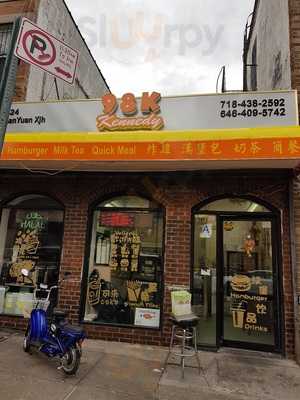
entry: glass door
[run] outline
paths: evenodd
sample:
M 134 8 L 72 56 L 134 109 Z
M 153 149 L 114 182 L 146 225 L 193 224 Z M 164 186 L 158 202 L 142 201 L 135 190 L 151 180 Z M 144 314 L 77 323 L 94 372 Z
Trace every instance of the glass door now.
M 194 257 L 193 280 L 193 310 L 200 318 L 199 325 L 197 331 L 197 341 L 199 345 L 206 346 L 216 346 L 217 342 L 216 338 L 217 326 L 217 303 L 216 299 L 217 291 L 216 289 L 217 285 L 217 219 L 216 215 L 201 214 L 195 215 L 194 224 Z
M 273 224 L 272 219 L 255 218 L 251 216 L 236 218 L 220 217 L 222 242 L 220 258 L 223 265 L 222 271 L 223 297 L 221 302 L 223 318 L 223 331 L 221 337 L 221 344 L 236 345 L 247 348 L 256 348 L 270 346 L 275 347 L 276 320 L 274 306 L 276 298 L 274 294 L 274 271 L 274 259 L 275 255 L 273 249 Z

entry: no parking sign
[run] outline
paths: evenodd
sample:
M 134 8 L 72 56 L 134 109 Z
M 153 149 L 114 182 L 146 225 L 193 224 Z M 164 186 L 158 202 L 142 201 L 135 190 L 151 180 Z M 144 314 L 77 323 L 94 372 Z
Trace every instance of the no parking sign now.
M 26 18 L 23 18 L 15 50 L 15 55 L 24 61 L 34 65 L 55 76 L 71 84 L 74 82 L 78 61 L 79 53 L 63 42 L 39 27 Z

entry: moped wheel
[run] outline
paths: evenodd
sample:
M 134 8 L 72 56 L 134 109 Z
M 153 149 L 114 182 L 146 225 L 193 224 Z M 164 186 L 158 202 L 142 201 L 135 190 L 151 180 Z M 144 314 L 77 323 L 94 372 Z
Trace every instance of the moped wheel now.
M 71 347 L 65 354 L 62 358 L 62 363 L 61 365 L 64 372 L 68 375 L 74 375 L 77 371 L 79 367 L 80 361 L 80 353 L 78 349 L 74 347 Z
M 81 359 L 82 353 L 82 347 L 78 345 L 78 344 L 77 342 L 76 348 L 79 353 Z
M 28 325 L 23 339 L 23 348 L 24 352 L 27 352 L 27 354 L 30 350 L 30 325 Z

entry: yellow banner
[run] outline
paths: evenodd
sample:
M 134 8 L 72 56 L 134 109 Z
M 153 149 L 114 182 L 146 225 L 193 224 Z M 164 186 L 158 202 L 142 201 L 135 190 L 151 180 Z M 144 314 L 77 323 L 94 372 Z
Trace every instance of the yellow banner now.
M 100 133 L 80 132 L 73 132 L 10 133 L 6 135 L 4 147 L 1 158 L 3 160 L 78 160 L 113 161 L 198 160 L 234 160 L 257 159 L 300 159 L 300 127 L 295 126 L 291 127 L 257 128 L 231 130 L 164 131 L 147 132 L 143 131 L 133 132 Z

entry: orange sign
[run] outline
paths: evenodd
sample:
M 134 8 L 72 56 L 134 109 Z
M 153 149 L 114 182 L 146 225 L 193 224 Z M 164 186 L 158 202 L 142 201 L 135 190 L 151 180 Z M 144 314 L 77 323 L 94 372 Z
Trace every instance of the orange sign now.
M 135 141 L 115 141 L 111 140 L 99 142 L 95 140 L 90 142 L 80 141 L 55 141 L 38 143 L 37 141 L 13 141 L 5 143 L 1 159 L 4 160 L 80 160 L 119 161 L 176 160 L 220 160 L 273 159 L 300 159 L 300 136 L 297 138 L 265 138 L 222 140 L 174 140 L 166 141 L 144 140 L 139 142 Z
M 148 115 L 147 116 L 133 117 L 138 111 L 138 105 L 135 96 L 131 93 L 124 94 L 120 102 L 120 108 L 125 117 L 119 117 L 116 115 L 119 105 L 118 101 L 115 95 L 109 93 L 102 97 L 103 110 L 103 114 L 97 117 L 96 124 L 98 131 L 112 131 L 145 130 L 158 130 L 162 129 L 164 125 L 164 121 L 162 117 L 156 115 L 160 112 L 160 108 L 159 104 L 161 97 L 160 93 L 154 92 L 150 95 L 148 92 L 144 92 L 141 99 L 141 112 Z

